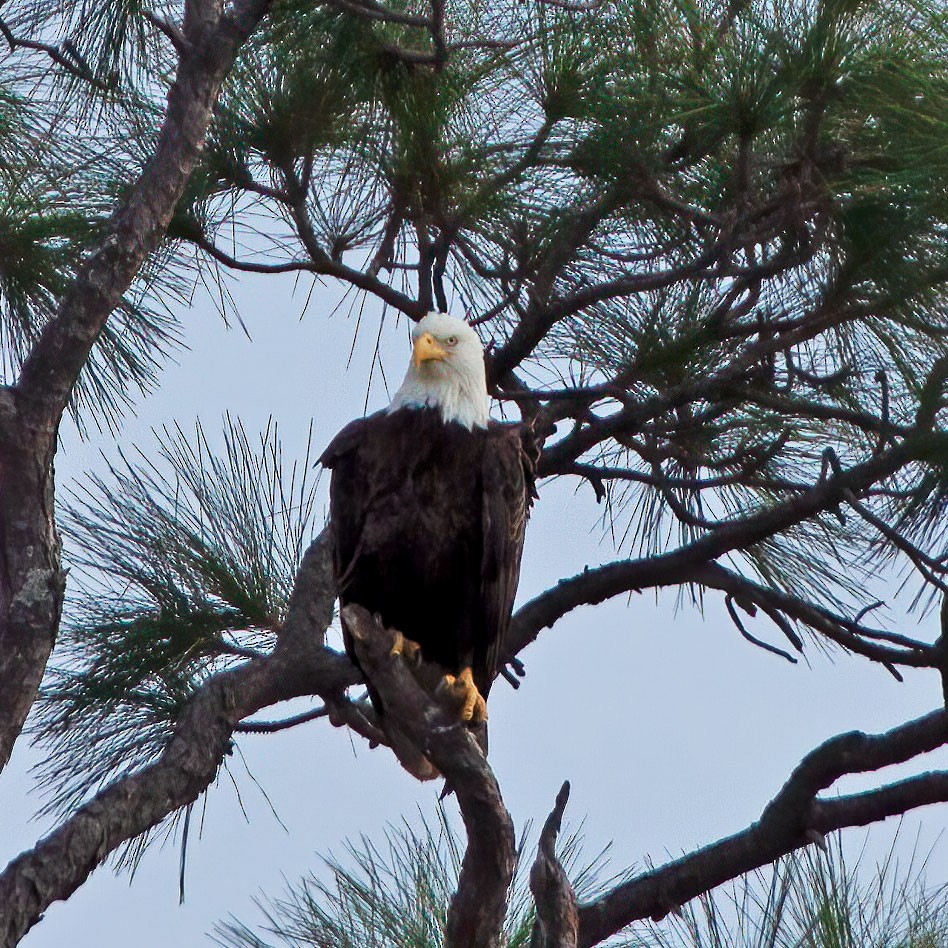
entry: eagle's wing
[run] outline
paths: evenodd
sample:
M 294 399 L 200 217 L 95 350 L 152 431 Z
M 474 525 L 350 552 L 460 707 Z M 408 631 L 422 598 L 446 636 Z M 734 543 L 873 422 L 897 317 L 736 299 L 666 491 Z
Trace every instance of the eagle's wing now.
M 481 601 L 484 624 L 483 667 L 475 669 L 475 681 L 485 699 L 498 669 L 498 664 L 506 637 L 518 584 L 527 517 L 534 496 L 535 458 L 531 431 L 524 425 L 496 425 L 491 428 L 483 459 L 482 478 L 482 515 L 483 549 L 481 568 Z
M 334 467 L 340 458 L 357 448 L 363 439 L 366 426 L 375 416 L 369 416 L 365 418 L 359 418 L 350 422 L 338 432 L 323 452 L 317 462 L 325 467 L 330 469 Z
M 333 471 L 330 487 L 330 526 L 333 542 L 333 553 L 336 579 L 340 594 L 344 593 L 346 575 L 359 549 L 366 511 L 368 487 L 362 467 L 353 456 L 362 446 L 374 415 L 349 422 L 332 440 L 320 457 L 318 463 Z M 336 467 L 342 467 L 341 473 L 337 473 Z

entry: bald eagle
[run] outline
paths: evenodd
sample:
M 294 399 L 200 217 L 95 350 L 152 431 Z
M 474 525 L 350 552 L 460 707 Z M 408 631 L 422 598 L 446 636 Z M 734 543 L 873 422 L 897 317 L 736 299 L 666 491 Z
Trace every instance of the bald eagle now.
M 336 436 L 319 460 L 331 470 L 330 511 L 336 579 L 341 606 L 354 602 L 379 615 L 383 623 L 419 645 L 422 658 L 441 667 L 450 686 L 463 692 L 461 716 L 475 724 L 487 717 L 485 702 L 494 679 L 517 588 L 526 521 L 534 492 L 533 444 L 525 425 L 495 423 L 489 417 L 483 351 L 476 332 L 462 319 L 431 312 L 414 327 L 412 357 L 404 380 L 387 409 L 351 423 Z M 350 633 L 343 628 L 347 653 L 358 664 Z M 378 710 L 383 711 L 369 681 L 369 689 Z

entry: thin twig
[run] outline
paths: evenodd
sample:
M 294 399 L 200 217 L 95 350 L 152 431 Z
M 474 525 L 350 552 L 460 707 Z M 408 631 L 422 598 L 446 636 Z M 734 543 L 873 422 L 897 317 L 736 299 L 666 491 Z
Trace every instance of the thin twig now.
M 246 721 L 238 723 L 234 729 L 236 733 L 257 734 L 269 734 L 292 728 L 304 723 L 325 717 L 329 715 L 329 708 L 321 706 L 287 719 L 272 721 Z
M 58 47 L 51 44 L 16 36 L 5 22 L 0 18 L 0 32 L 6 40 L 12 52 L 19 48 L 43 53 L 72 75 L 103 91 L 108 91 L 114 88 L 115 80 L 105 81 L 95 76 L 82 59 L 74 55 L 70 58 L 68 54 L 71 47 L 65 43 Z

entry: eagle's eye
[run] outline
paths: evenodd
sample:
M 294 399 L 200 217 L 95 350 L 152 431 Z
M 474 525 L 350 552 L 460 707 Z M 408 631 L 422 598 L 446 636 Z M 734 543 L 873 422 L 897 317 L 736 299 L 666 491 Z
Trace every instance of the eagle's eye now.
M 445 341 L 447 345 L 452 347 L 456 345 L 458 341 L 458 337 L 453 335 L 446 338 Z

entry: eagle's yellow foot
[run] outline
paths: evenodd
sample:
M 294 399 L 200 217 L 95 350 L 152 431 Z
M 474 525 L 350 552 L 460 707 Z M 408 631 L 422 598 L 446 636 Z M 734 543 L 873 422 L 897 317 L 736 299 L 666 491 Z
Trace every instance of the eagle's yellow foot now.
M 447 697 L 451 704 L 458 709 L 458 716 L 462 721 L 477 724 L 487 720 L 486 702 L 479 692 L 473 680 L 471 667 L 467 667 L 457 676 L 446 674 L 438 686 L 437 693 L 441 696 Z
M 400 632 L 396 631 L 396 637 L 390 652 L 391 655 L 400 655 L 410 664 L 416 664 L 420 656 L 420 645 L 416 642 L 407 638 Z

